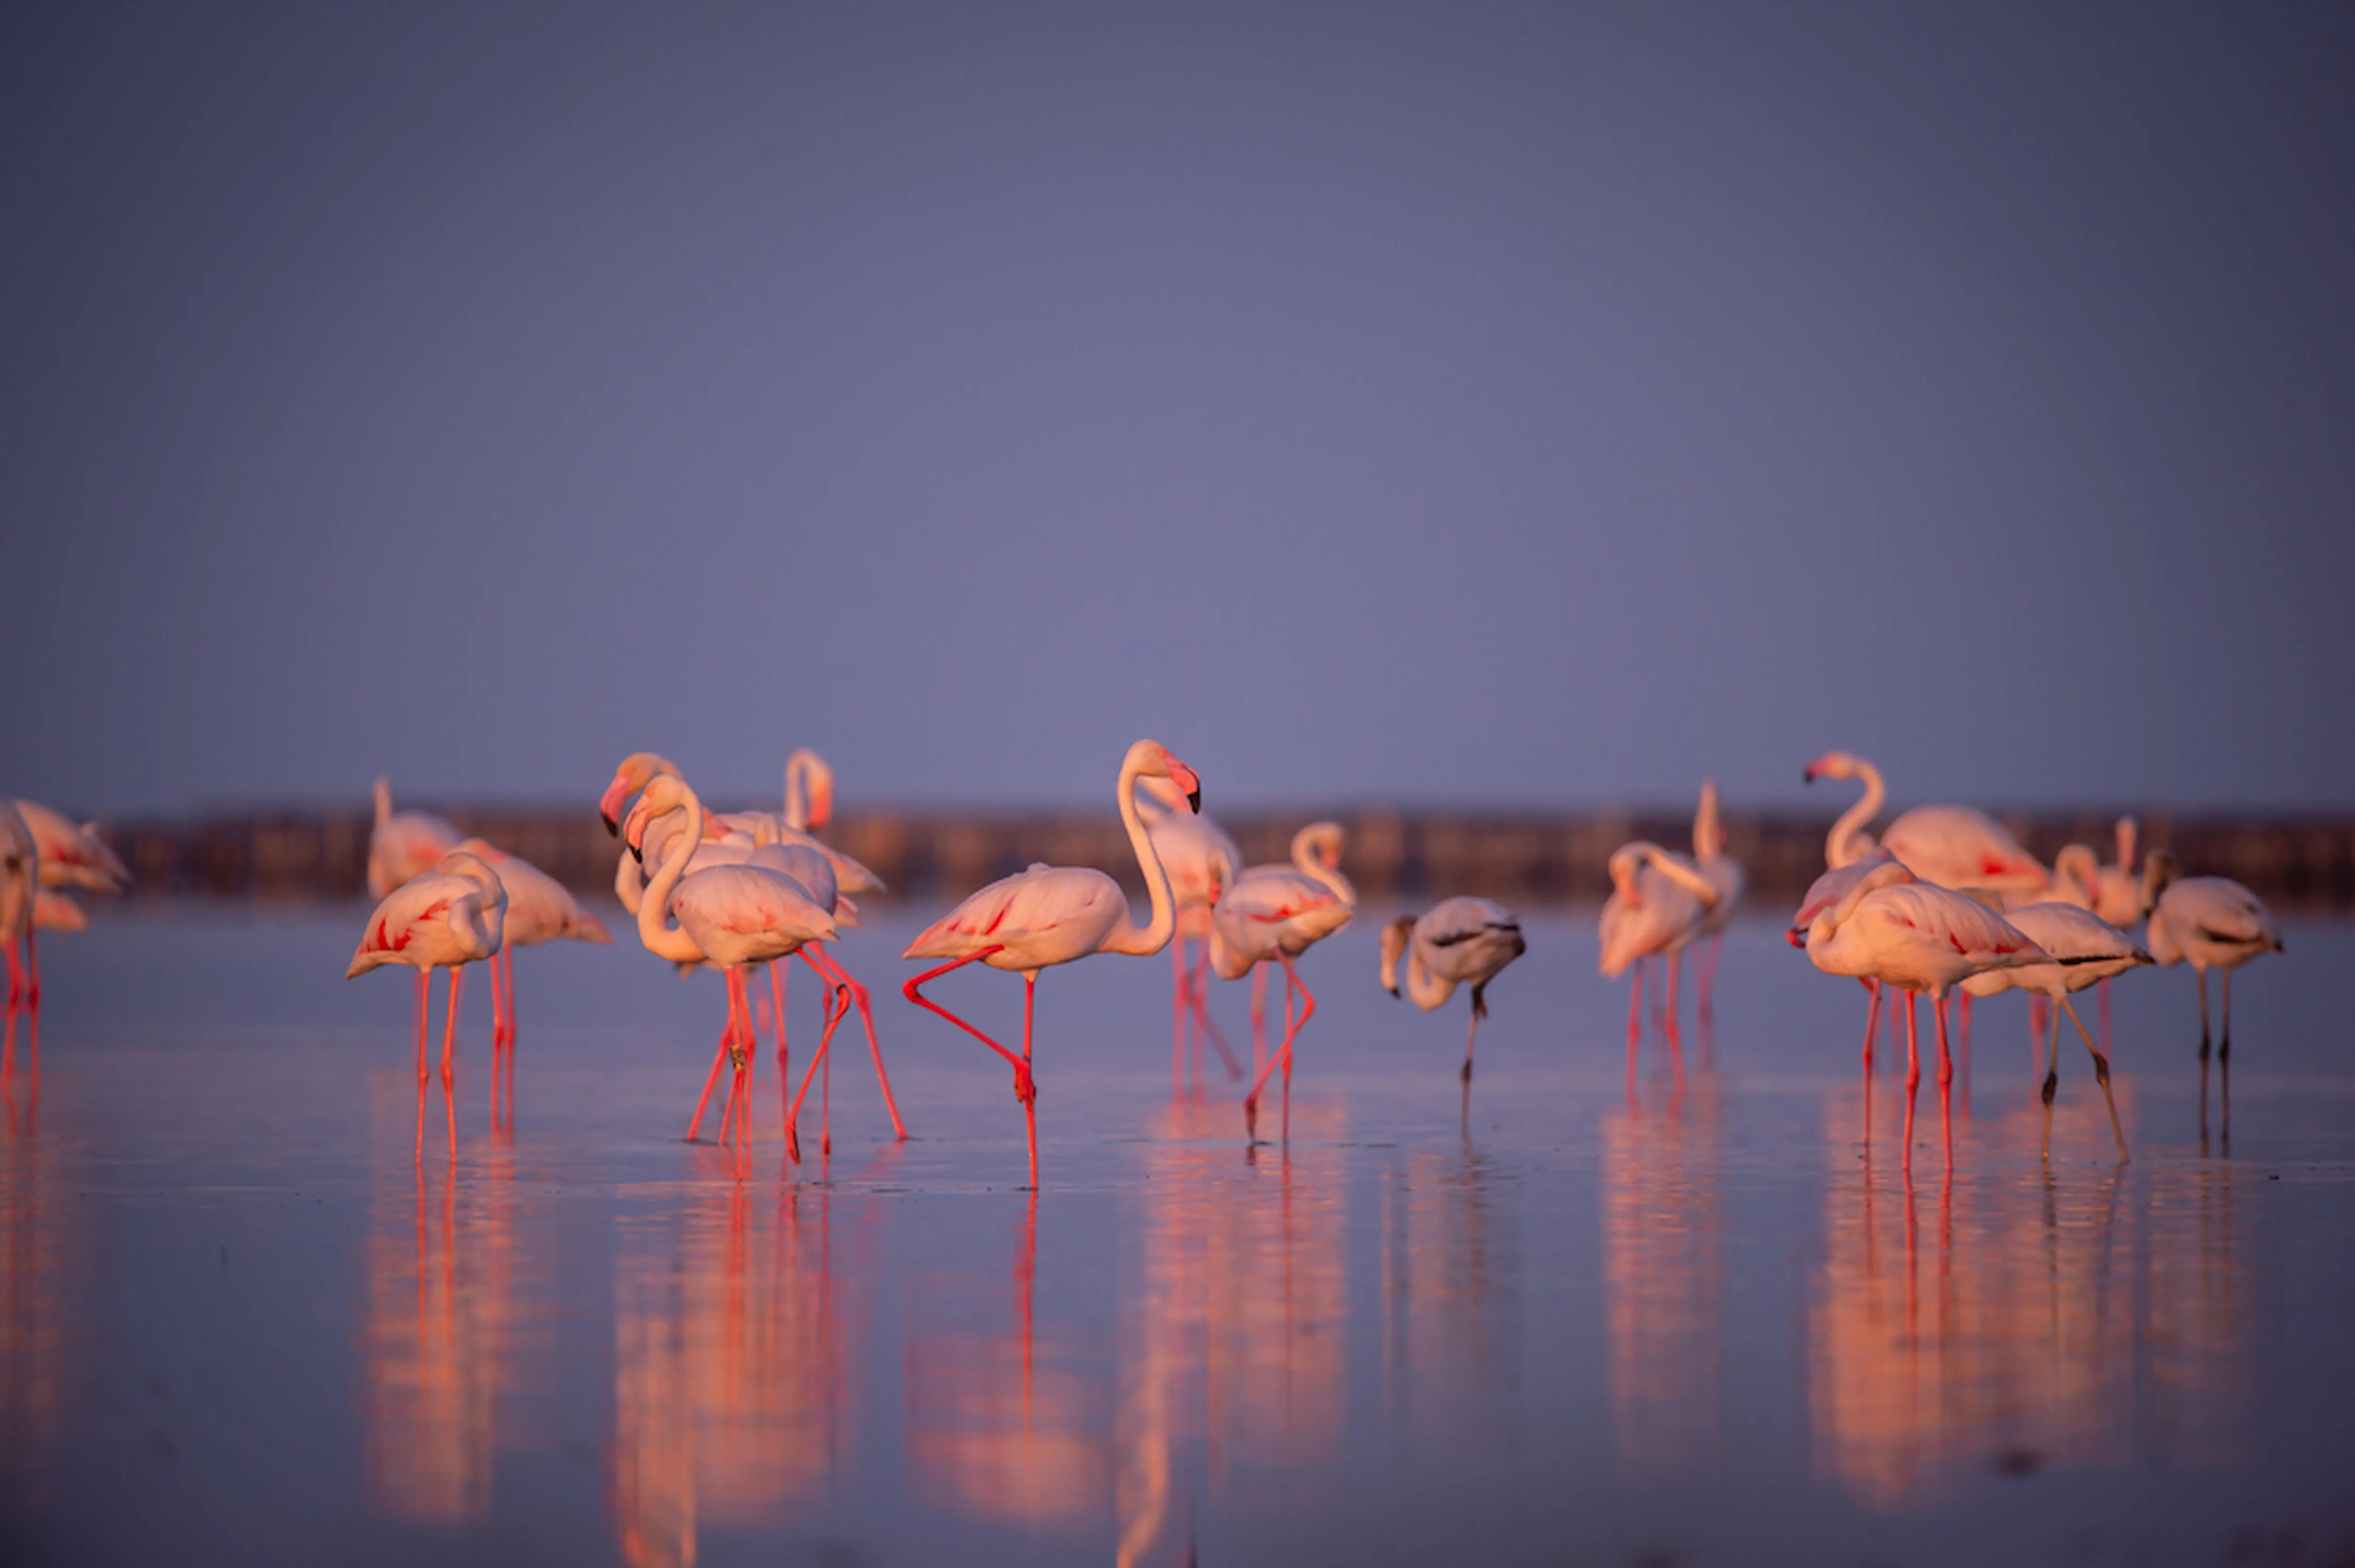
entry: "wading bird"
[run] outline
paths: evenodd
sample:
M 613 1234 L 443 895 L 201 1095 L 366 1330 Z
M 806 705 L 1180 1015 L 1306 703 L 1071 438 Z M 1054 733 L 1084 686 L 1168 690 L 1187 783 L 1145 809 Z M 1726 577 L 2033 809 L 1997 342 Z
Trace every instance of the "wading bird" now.
M 1696 868 L 1655 843 L 1640 841 L 1621 846 L 1611 857 L 1608 869 L 1615 890 L 1606 900 L 1598 919 L 1599 973 L 1614 980 L 1646 958 L 1665 954 L 1667 960 L 1666 1032 L 1679 1082 L 1683 1075 L 1677 1012 L 1678 966 L 1681 951 L 1701 929 L 1704 919 L 1721 900 L 1717 887 Z M 1631 983 L 1627 1077 L 1632 1096 L 1640 1035 L 1642 982 L 1639 968 Z
M 1188 810 L 1184 794 L 1173 780 L 1148 777 L 1139 779 L 1137 810 L 1169 880 L 1176 910 L 1175 932 L 1171 947 L 1173 982 L 1173 1091 L 1181 1086 L 1190 1025 L 1198 1025 L 1220 1054 L 1230 1077 L 1240 1077 L 1240 1066 L 1207 1012 L 1207 977 L 1213 908 L 1224 890 L 1244 870 L 1241 851 L 1209 814 Z M 1202 945 L 1189 959 L 1188 942 Z
M 744 980 L 744 966 L 786 957 L 809 942 L 834 939 L 835 922 L 790 875 L 751 861 L 689 868 L 703 842 L 706 812 L 695 792 L 676 774 L 653 779 L 631 815 L 625 837 L 634 852 L 642 853 L 646 823 L 674 810 L 684 811 L 682 829 L 670 836 L 660 864 L 641 896 L 635 925 L 646 950 L 677 964 L 714 964 L 723 970 L 730 1015 L 719 1051 L 735 1065 L 730 1104 L 741 1110 L 735 1122 L 740 1147 L 749 1147 L 751 1067 L 757 1044 Z M 798 1160 L 798 1140 L 789 1120 L 786 1130 L 789 1156 Z
M 416 968 L 418 1109 L 417 1158 L 421 1161 L 427 1055 L 430 974 L 434 968 L 447 968 L 449 975 L 441 1070 L 447 1101 L 453 1079 L 453 1059 L 464 964 L 490 959 L 502 947 L 506 897 L 503 883 L 490 865 L 471 853 L 453 852 L 383 898 L 372 915 L 347 969 L 346 980 L 388 964 Z M 454 1112 L 451 1135 L 454 1157 Z
M 1235 879 L 1215 908 L 1209 948 L 1211 966 L 1222 980 L 1234 980 L 1271 961 L 1281 963 L 1285 974 L 1285 1032 L 1280 1047 L 1262 1068 L 1244 1103 L 1247 1135 L 1255 1139 L 1257 1105 L 1267 1076 L 1280 1066 L 1283 1074 L 1284 1134 L 1288 1140 L 1289 1090 L 1295 1040 L 1316 1008 L 1316 999 L 1295 969 L 1294 960 L 1310 946 L 1345 927 L 1355 913 L 1354 891 L 1337 873 L 1328 872 L 1315 859 L 1315 845 L 1332 824 L 1315 824 L 1295 836 L 1295 857 L 1307 868 L 1261 867 Z M 1299 997 L 1299 1012 L 1295 1016 L 1295 991 Z
M 902 958 L 944 958 L 951 960 L 904 982 L 906 998 L 971 1034 L 1012 1065 L 1015 1094 L 1024 1108 L 1029 1151 L 1030 1187 L 1037 1189 L 1036 1086 L 1030 1065 L 1036 979 L 1042 969 L 1104 952 L 1146 957 L 1157 954 L 1174 934 L 1175 910 L 1167 877 L 1136 808 L 1134 790 L 1139 777 L 1169 777 L 1183 789 L 1189 809 L 1199 810 L 1200 783 L 1197 774 L 1156 741 L 1139 739 L 1127 751 L 1116 785 L 1116 800 L 1151 897 L 1151 919 L 1142 927 L 1132 924 L 1126 898 L 1113 877 L 1092 868 L 1032 865 L 1024 872 L 991 884 L 968 897 L 910 944 Z M 921 985 L 973 961 L 1023 975 L 1026 982 L 1023 1051 L 1019 1058 L 972 1024 L 922 995 Z
M 2004 828 L 1975 808 L 1945 805 L 1913 807 L 1892 821 L 1879 842 L 1912 871 L 1916 879 L 1950 888 L 1975 886 L 2003 893 L 2040 890 L 2049 883 L 2049 874 Z M 1808 764 L 1802 778 L 1811 784 L 1817 778 L 1864 779 L 1866 794 L 1835 825 L 1827 862 L 1836 867 L 1868 853 L 1874 843 L 1859 831 L 1885 800 L 1885 787 L 1880 771 L 1868 761 L 1843 752 L 1829 752 Z
M 31 800 L 17 799 L 13 803 L 37 847 L 39 858 L 40 885 L 52 887 L 77 887 L 90 892 L 118 893 L 131 879 L 126 866 L 99 835 L 93 823 L 75 824 L 67 815 Z
M 2107 1106 L 2121 1160 L 2128 1158 L 2110 1083 L 2108 1054 L 2096 1045 L 2068 1000 L 2070 994 L 2154 960 L 2123 932 L 2080 906 L 2051 901 L 2007 910 L 2004 919 L 2057 961 L 1985 970 L 1960 982 L 1966 993 L 1983 998 L 2011 988 L 2047 999 L 2051 1018 L 2051 1039 L 2044 1051 L 2048 1069 L 2041 1089 L 2043 1107 L 2043 1152 L 2049 1159 L 2051 1108 L 2057 1087 L 2057 1065 L 2061 1012 L 2066 1012 L 2088 1048 Z
M 2285 951 L 2282 938 L 2265 906 L 2253 892 L 2233 880 L 2212 876 L 2182 878 L 2178 859 L 2171 850 L 2158 850 L 2146 857 L 2142 903 L 2148 918 L 2147 939 L 2151 956 L 2162 966 L 2189 960 L 2198 976 L 2201 1027 L 2200 1060 L 2208 1060 L 2211 1045 L 2206 976 L 2211 968 L 2223 972 L 2222 1032 L 2217 1053 L 2220 1060 L 2229 1062 L 2232 971 L 2264 953 Z
M 389 779 L 379 777 L 373 786 L 375 818 L 368 855 L 368 882 L 371 895 L 380 899 L 415 877 L 431 870 L 458 845 L 461 836 L 453 826 L 438 816 L 418 811 L 393 811 Z
M 1705 1028 L 1713 1021 L 1713 985 L 1721 952 L 1723 933 L 1740 905 L 1746 880 L 1742 865 L 1725 853 L 1717 789 L 1712 779 L 1704 779 L 1692 832 L 1694 865 L 1716 891 L 1719 900 L 1704 913 L 1700 930 L 1707 944 L 1696 959 L 1697 1001 Z
M 15 804 L 0 797 L 0 938 L 6 939 L 9 971 L 5 1046 L 0 1046 L 0 1075 L 12 1068 L 16 1015 L 21 1012 L 29 1013 L 35 1062 L 37 1065 L 37 1011 L 39 997 L 36 928 L 40 874 L 37 843 Z
M 1920 1075 L 1914 995 L 1927 991 L 1933 999 L 1940 1057 L 1939 1078 L 1942 1090 L 1952 1082 L 1952 1065 L 1943 1000 L 1948 990 L 1981 971 L 2047 961 L 2050 956 L 1998 915 L 1973 898 L 1915 878 L 1904 863 L 1895 860 L 1873 868 L 1849 888 L 1837 904 L 1817 914 L 1809 924 L 1806 948 L 1811 961 L 1827 973 L 1872 980 L 1905 991 L 1908 1052 L 1906 1160 L 1910 1163 L 1913 1099 Z
M 1380 984 L 1395 998 L 1401 995 L 1398 962 L 1406 958 L 1404 995 L 1423 1012 L 1434 1011 L 1447 1001 L 1459 985 L 1471 986 L 1465 1056 L 1460 1075 L 1468 1098 L 1478 1022 L 1487 1017 L 1485 987 L 1528 949 L 1516 916 L 1498 903 L 1476 896 L 1457 896 L 1443 901 L 1420 916 L 1400 915 L 1384 928 L 1380 941 Z

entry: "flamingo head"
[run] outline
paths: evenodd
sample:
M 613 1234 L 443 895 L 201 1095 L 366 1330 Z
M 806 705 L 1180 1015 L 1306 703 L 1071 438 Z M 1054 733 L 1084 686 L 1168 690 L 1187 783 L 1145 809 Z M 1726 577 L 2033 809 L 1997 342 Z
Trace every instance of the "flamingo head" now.
M 434 866 L 436 874 L 463 876 L 474 882 L 487 892 L 500 895 L 500 903 L 504 903 L 504 885 L 494 868 L 484 856 L 462 847 L 444 855 Z M 468 841 L 478 845 L 482 841 Z
M 621 836 L 633 856 L 644 862 L 644 838 L 647 828 L 655 819 L 682 809 L 694 799 L 692 791 L 676 773 L 657 775 L 649 782 L 623 825 Z
M 1132 747 L 1124 771 L 1142 777 L 1169 779 L 1184 793 L 1189 809 L 1196 813 L 1199 813 L 1201 787 L 1199 775 L 1157 742 L 1141 739 Z
M 807 809 L 807 828 L 813 831 L 825 827 L 831 821 L 834 800 L 833 779 L 830 772 L 822 769 L 814 774 L 811 781 Z
M 1625 906 L 1631 909 L 1643 907 L 1637 877 L 1642 864 L 1656 858 L 1662 853 L 1657 845 L 1648 842 L 1638 841 L 1623 845 L 1611 855 L 1608 864 L 1608 872 L 1617 895 Z
M 1807 764 L 1803 772 L 1803 781 L 1811 783 L 1819 778 L 1849 779 L 1858 777 L 1859 760 L 1849 753 L 1835 751 L 1824 754 Z
M 645 789 L 653 779 L 663 776 L 678 777 L 678 768 L 665 758 L 651 752 L 636 752 L 623 758 L 600 800 L 600 814 L 610 834 L 618 834 L 620 828 L 619 810 L 629 797 Z

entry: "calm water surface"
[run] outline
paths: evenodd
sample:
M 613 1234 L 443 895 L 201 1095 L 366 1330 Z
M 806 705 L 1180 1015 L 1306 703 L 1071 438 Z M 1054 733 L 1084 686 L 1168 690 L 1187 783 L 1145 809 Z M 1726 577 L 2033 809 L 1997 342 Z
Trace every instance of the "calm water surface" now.
M 523 1033 L 513 1131 L 490 1117 L 485 985 L 474 981 L 451 1136 L 437 1083 L 420 1176 L 406 975 L 340 979 L 361 912 L 111 911 L 83 938 L 51 941 L 37 1095 L 18 1061 L 0 1139 L 0 1552 L 10 1562 L 913 1563 L 2338 1563 L 2354 1555 L 2355 1065 L 2333 991 L 2355 953 L 2346 925 L 2293 926 L 2288 954 L 2243 971 L 2235 1081 L 2202 1107 L 2189 971 L 2137 975 L 2117 991 L 2118 1096 L 2135 1160 L 2121 1169 L 2081 1046 L 2069 1046 L 2047 1166 L 2019 998 L 1981 1008 L 1945 1170 L 1934 1084 L 1926 1081 L 1911 1177 L 1901 1162 L 1902 1084 L 1886 1067 L 1867 1096 L 1856 1061 L 1863 998 L 1752 926 L 1729 941 L 1713 1045 L 1688 1030 L 1684 1085 L 1647 1054 L 1632 1105 L 1623 1085 L 1625 992 L 1593 979 L 1591 914 L 1533 920 L 1530 955 L 1496 984 L 1468 1106 L 1459 1091 L 1462 1004 L 1428 1016 L 1378 991 L 1370 916 L 1303 962 L 1324 1004 L 1301 1042 L 1288 1146 L 1250 1147 L 1227 1080 L 1172 1095 L 1167 960 L 1093 959 L 1039 986 L 1042 1194 L 1024 1193 L 1020 1114 L 996 1059 L 893 995 L 913 917 L 885 916 L 839 949 L 870 984 L 911 1141 L 895 1147 L 861 1048 L 831 1073 L 832 1153 L 785 1168 L 773 1061 L 762 1061 L 751 1167 L 679 1139 L 721 1010 L 717 983 L 677 981 L 634 948 L 532 949 L 519 959 Z M 1019 981 L 964 971 L 939 986 L 943 1002 L 1018 1039 Z M 797 1060 L 816 1036 L 807 971 L 789 991 Z M 1214 1004 L 1247 1060 L 1241 986 Z

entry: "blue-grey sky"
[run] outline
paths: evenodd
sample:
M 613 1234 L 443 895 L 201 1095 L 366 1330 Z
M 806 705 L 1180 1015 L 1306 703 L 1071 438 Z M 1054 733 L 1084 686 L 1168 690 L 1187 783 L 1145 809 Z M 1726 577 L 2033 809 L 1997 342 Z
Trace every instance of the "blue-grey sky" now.
M 814 743 L 837 764 L 844 800 L 1103 802 L 1124 743 L 1152 733 L 1201 768 L 1212 805 L 1328 798 L 1562 804 L 1682 798 L 1710 771 L 1735 803 L 1796 800 L 1800 763 L 1836 744 L 1876 758 L 1902 799 L 2355 802 L 2355 9 L 2345 5 L 1722 6 L 17 6 L 0 58 L 0 506 L 12 602 L 0 787 L 96 811 L 362 795 L 379 769 L 415 798 L 591 797 L 626 749 L 664 749 L 715 794 L 769 793 L 787 748 Z

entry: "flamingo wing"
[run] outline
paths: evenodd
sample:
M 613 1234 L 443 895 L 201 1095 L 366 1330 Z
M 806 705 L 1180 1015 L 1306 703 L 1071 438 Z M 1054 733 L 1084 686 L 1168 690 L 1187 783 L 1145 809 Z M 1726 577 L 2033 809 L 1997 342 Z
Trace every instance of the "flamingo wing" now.
M 994 947 L 1011 948 L 1023 941 L 1082 924 L 1106 928 L 1125 911 L 1125 900 L 1113 878 L 1091 868 L 1054 867 L 1035 863 L 1024 872 L 991 884 L 971 895 L 946 916 L 918 936 L 903 952 L 902 958 L 961 958 Z
M 2050 874 L 2008 832 L 1981 810 L 1962 806 L 1925 806 L 1902 813 L 1882 836 L 1881 843 L 1922 877 L 1945 886 L 1978 885 L 1999 889 L 2044 886 Z
M 384 963 L 419 963 L 419 953 L 411 951 L 421 940 L 436 950 L 448 936 L 446 914 L 460 899 L 480 896 L 481 886 L 469 877 L 429 874 L 411 879 L 385 896 L 371 914 L 346 977 Z
M 2195 877 L 2178 882 L 2168 888 L 2161 900 L 2169 906 L 2170 921 L 2180 922 L 2194 937 L 2220 946 L 2273 946 L 2279 937 L 2263 903 L 2250 890 L 2236 882 L 2222 877 Z

